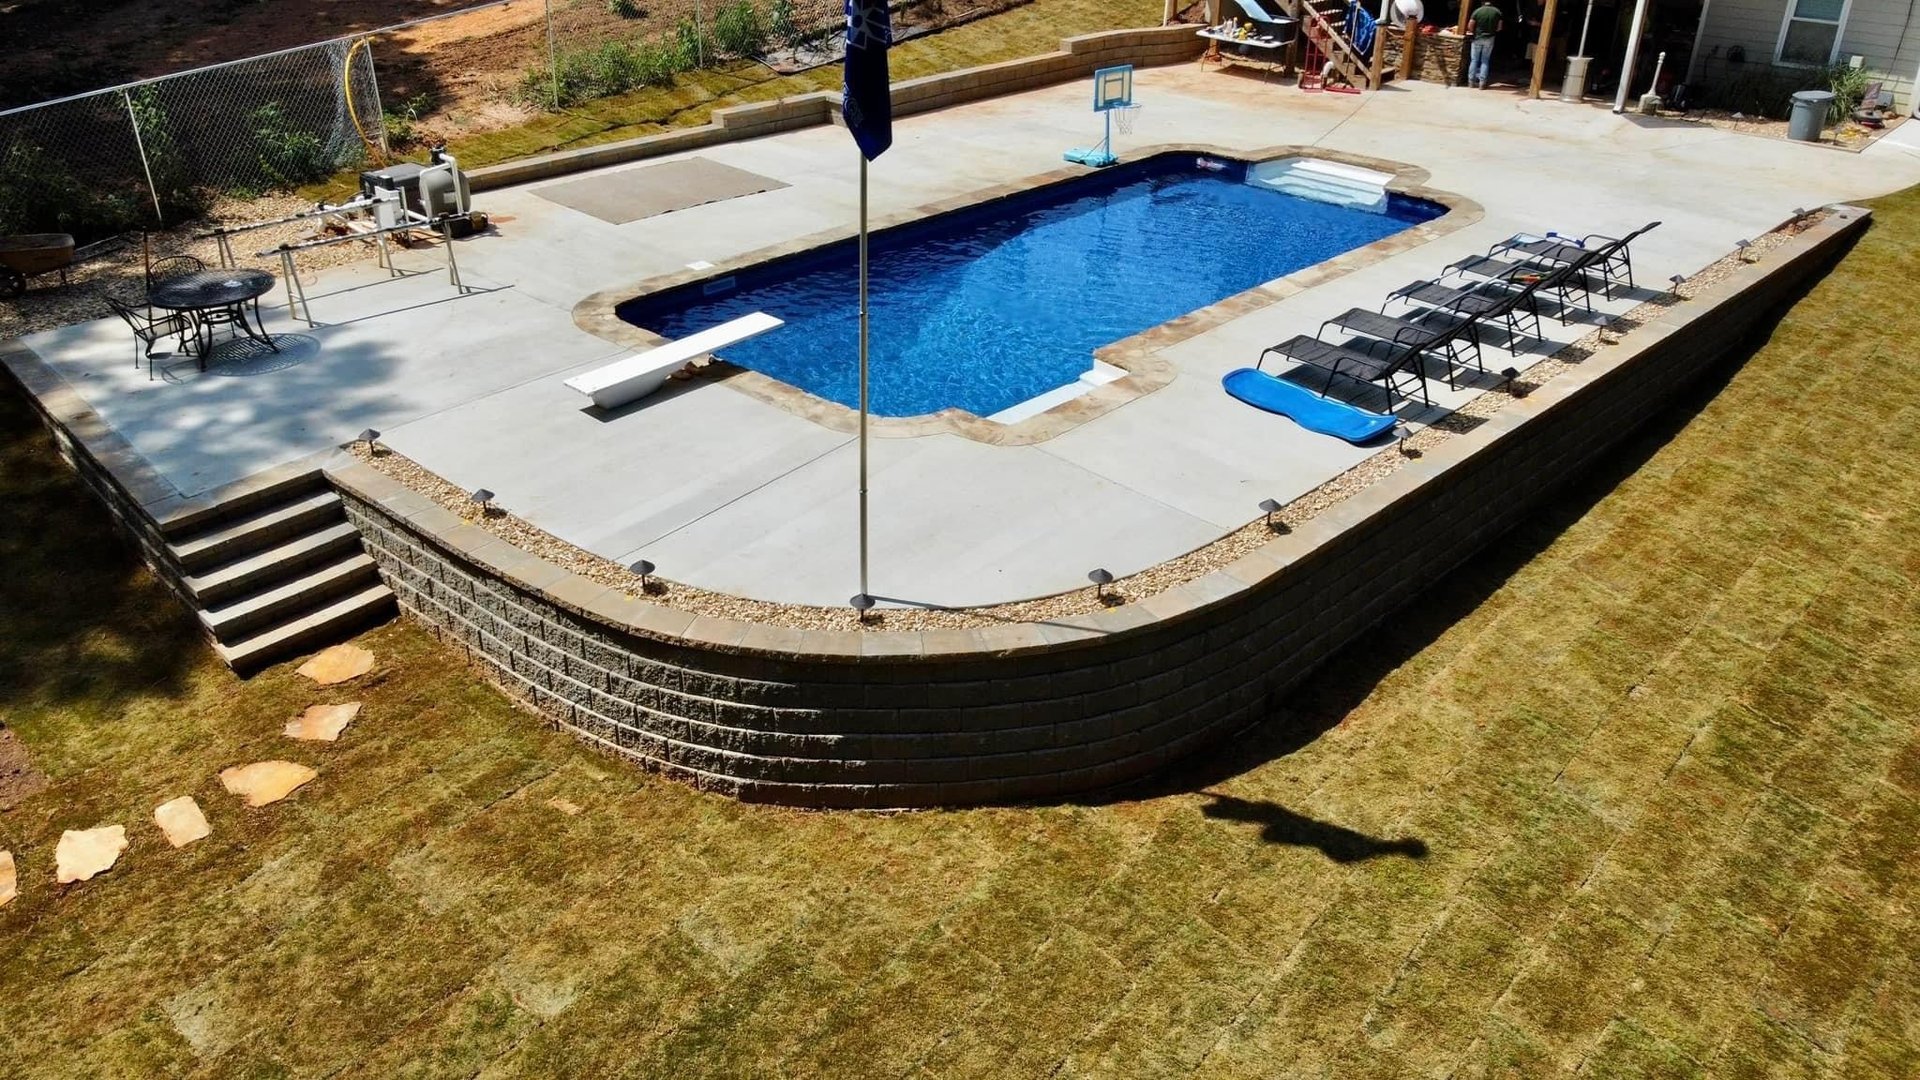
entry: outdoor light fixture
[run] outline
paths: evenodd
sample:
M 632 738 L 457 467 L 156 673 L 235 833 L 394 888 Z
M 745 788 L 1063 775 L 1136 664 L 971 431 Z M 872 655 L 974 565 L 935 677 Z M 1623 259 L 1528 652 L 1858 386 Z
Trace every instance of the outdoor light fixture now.
M 1398 448 L 1402 456 L 1410 458 L 1418 456 L 1418 452 L 1411 447 L 1410 440 L 1414 434 L 1412 427 L 1405 423 L 1398 423 L 1394 432 L 1398 440 Z
M 850 606 L 855 610 L 860 621 L 864 622 L 868 620 L 870 611 L 874 608 L 875 604 L 874 598 L 864 592 L 850 598 Z
M 376 444 L 382 433 L 375 429 L 369 428 L 362 431 L 357 437 L 355 441 L 365 444 L 369 453 L 375 452 Z
M 1745 239 L 1737 240 L 1735 245 L 1738 250 L 1738 256 L 1742 262 L 1750 262 L 1754 261 L 1758 258 L 1757 254 L 1751 252 L 1751 241 Z
M 1104 589 L 1113 582 L 1114 578 L 1112 574 L 1104 568 L 1095 568 L 1087 574 L 1088 580 L 1096 586 L 1096 597 L 1106 603 L 1107 598 Z
M 492 503 L 495 497 L 494 493 L 487 489 L 481 488 L 471 492 L 470 501 L 478 507 L 483 518 L 493 510 Z
M 630 564 L 628 568 L 640 577 L 642 592 L 650 590 L 649 578 L 654 572 L 656 568 L 654 563 L 645 559 L 640 559 Z
M 1274 516 L 1282 507 L 1281 503 L 1271 498 L 1261 500 L 1259 507 L 1264 513 L 1266 526 L 1270 531 L 1274 526 Z
M 1674 274 L 1669 279 L 1672 286 L 1672 291 L 1677 297 L 1678 293 L 1678 289 L 1686 280 L 1685 276 L 1680 274 Z
M 1516 387 L 1516 380 L 1520 373 L 1517 368 L 1511 366 L 1502 370 L 1501 374 L 1505 380 L 1505 390 L 1511 395 L 1516 397 L 1523 396 Z

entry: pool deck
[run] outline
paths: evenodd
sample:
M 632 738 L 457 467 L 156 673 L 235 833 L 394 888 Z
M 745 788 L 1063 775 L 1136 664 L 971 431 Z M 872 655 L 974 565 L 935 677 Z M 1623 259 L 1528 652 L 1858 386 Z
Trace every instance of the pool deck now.
M 613 226 L 540 197 L 540 183 L 475 197 L 501 228 L 457 247 L 466 296 L 432 271 L 392 281 L 370 264 L 323 272 L 307 284 L 317 328 L 272 312 L 268 327 L 288 340 L 286 356 L 199 373 L 188 362 L 149 382 L 119 323 L 87 323 L 25 338 L 175 490 L 190 496 L 332 447 L 373 426 L 390 447 L 465 488 L 489 487 L 504 507 L 577 546 L 623 562 L 646 556 L 671 580 L 779 602 L 841 604 L 857 589 L 854 438 L 711 379 L 676 385 L 639 406 L 601 417 L 560 381 L 627 351 L 575 327 L 572 308 L 588 294 L 851 225 L 856 211 L 855 154 L 844 130 L 817 128 L 702 150 L 699 155 L 784 181 L 787 188 Z M 1376 307 L 1386 291 L 1517 231 L 1608 232 L 1665 222 L 1634 246 L 1637 278 L 1651 286 L 1696 270 L 1800 208 L 1868 197 L 1920 182 L 1920 155 L 1901 140 L 1853 154 L 1508 95 L 1414 83 L 1367 95 L 1305 94 L 1287 86 L 1186 66 L 1142 71 L 1138 128 L 1117 147 L 1179 142 L 1247 148 L 1299 144 L 1405 162 L 1430 172 L 1429 185 L 1480 203 L 1485 217 L 1464 229 L 1227 321 L 1161 351 L 1178 373 L 1170 384 L 1042 443 L 999 447 L 945 433 L 872 441 L 872 591 L 882 596 L 954 606 L 1020 599 L 1080 586 L 1094 565 L 1123 576 L 1184 553 L 1252 520 L 1262 499 L 1292 500 L 1372 454 L 1228 399 L 1218 379 L 1271 345 L 1353 305 Z M 872 167 L 875 215 L 957 197 L 1059 168 L 1062 150 L 1089 142 L 1097 127 L 1080 82 L 903 119 L 894 149 Z M 1568 343 L 1593 327 L 1548 323 L 1549 336 Z M 1435 385 L 1437 402 L 1456 406 L 1476 392 Z M 402 265 L 439 266 L 437 252 L 407 254 Z M 1533 363 L 1489 351 L 1489 367 Z

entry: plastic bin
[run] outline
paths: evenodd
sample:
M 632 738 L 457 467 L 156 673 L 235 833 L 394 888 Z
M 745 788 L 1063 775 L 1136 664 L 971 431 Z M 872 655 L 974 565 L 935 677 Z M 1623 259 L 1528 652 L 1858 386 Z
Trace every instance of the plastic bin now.
M 1834 95 L 1831 91 L 1807 90 L 1794 93 L 1787 137 L 1799 141 L 1819 141 L 1832 105 Z

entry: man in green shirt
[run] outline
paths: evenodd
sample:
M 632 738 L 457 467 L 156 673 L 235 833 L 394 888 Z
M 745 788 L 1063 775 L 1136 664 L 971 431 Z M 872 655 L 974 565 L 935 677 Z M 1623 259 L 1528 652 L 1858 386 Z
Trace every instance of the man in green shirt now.
M 1468 78 L 1470 87 L 1485 89 L 1488 83 L 1490 63 L 1496 35 L 1503 27 L 1502 12 L 1489 0 L 1485 0 L 1469 16 L 1472 38 L 1470 49 Z

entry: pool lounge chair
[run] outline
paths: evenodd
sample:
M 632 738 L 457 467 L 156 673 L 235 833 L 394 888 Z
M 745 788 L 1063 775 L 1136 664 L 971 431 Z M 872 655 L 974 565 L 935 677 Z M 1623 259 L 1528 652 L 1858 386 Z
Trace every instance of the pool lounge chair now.
M 1605 257 L 1593 264 L 1606 281 L 1606 297 L 1611 300 L 1613 286 L 1619 283 L 1629 288 L 1634 287 L 1630 243 L 1659 226 L 1662 222 L 1655 220 L 1619 238 L 1612 238 L 1597 234 L 1589 234 L 1578 241 L 1517 235 L 1490 247 L 1488 255 L 1497 255 L 1507 252 L 1518 252 L 1533 259 L 1555 263 L 1565 263 L 1578 258 L 1584 253 L 1598 249 L 1606 252 Z
M 1327 327 L 1336 327 L 1346 332 L 1402 344 L 1417 335 L 1442 330 L 1448 331 L 1428 348 L 1428 353 L 1447 363 L 1449 387 L 1458 389 L 1455 371 L 1469 367 L 1484 371 L 1478 329 L 1480 314 L 1463 314 L 1429 308 L 1411 316 L 1396 316 L 1357 307 L 1325 321 L 1315 336 L 1324 341 Z
M 1566 323 L 1565 313 L 1572 309 L 1576 301 L 1590 314 L 1594 310 L 1591 299 L 1595 275 L 1589 272 L 1600 252 L 1595 251 L 1578 272 L 1554 275 L 1565 265 L 1530 259 L 1509 260 L 1489 255 L 1468 256 L 1447 266 L 1441 276 L 1457 274 L 1515 282 L 1524 282 L 1533 278 L 1552 278 L 1551 284 L 1544 284 L 1538 292 L 1550 292 L 1560 307 L 1562 325 Z
M 1438 327 L 1398 342 L 1357 336 L 1336 344 L 1303 334 L 1264 349 L 1254 369 L 1261 372 L 1268 357 L 1275 355 L 1318 370 L 1327 374 L 1320 393 L 1328 393 L 1336 379 L 1343 377 L 1360 383 L 1378 383 L 1387 393 L 1389 413 L 1394 409 L 1396 391 L 1403 399 L 1412 400 L 1408 387 L 1415 389 L 1422 404 L 1431 405 L 1423 363 L 1424 356 L 1452 333 L 1452 327 Z
M 1591 250 L 1543 275 L 1517 278 L 1490 278 L 1453 287 L 1437 280 L 1416 281 L 1387 295 L 1381 310 L 1396 299 L 1459 315 L 1477 315 L 1481 321 L 1501 320 L 1513 337 L 1542 338 L 1537 295 L 1542 290 L 1557 291 L 1569 277 L 1586 272 L 1604 252 L 1600 249 Z M 1564 304 L 1560 316 L 1563 325 L 1567 320 Z

